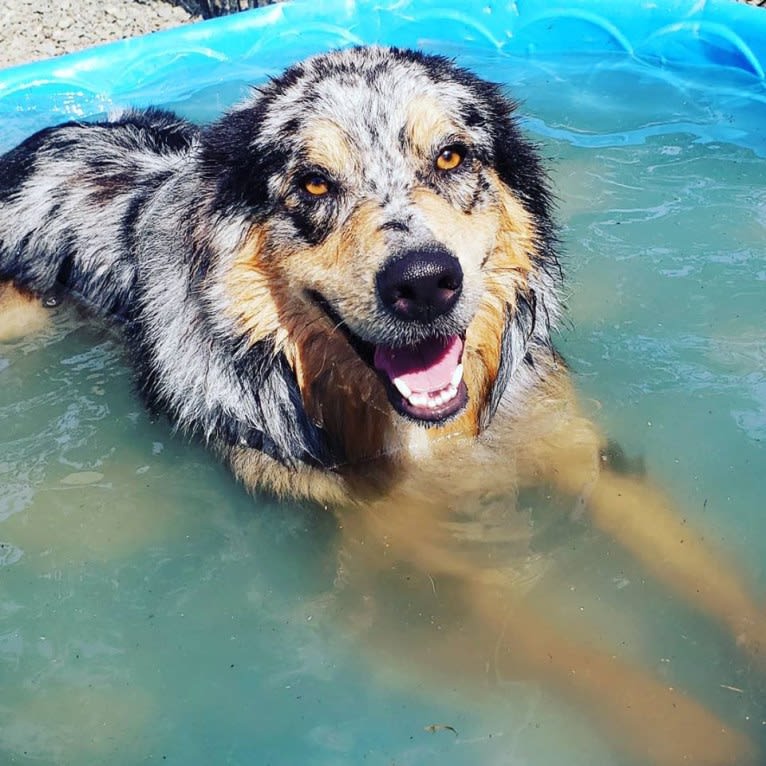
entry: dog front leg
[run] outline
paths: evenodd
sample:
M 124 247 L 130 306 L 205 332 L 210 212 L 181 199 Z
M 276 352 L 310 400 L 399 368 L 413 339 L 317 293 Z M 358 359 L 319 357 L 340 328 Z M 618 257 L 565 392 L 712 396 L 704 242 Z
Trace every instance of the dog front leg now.
M 495 669 L 500 677 L 534 677 L 558 691 L 576 710 L 587 713 L 614 747 L 640 759 L 641 763 L 665 766 L 692 764 L 699 766 L 744 766 L 756 763 L 753 746 L 745 736 L 729 727 L 695 700 L 615 656 L 597 648 L 569 640 L 561 628 L 540 615 L 525 602 L 509 608 L 502 626 L 498 625 L 499 636 L 494 655 Z M 498 622 L 498 600 L 487 588 L 471 593 L 475 608 L 481 613 L 485 623 Z
M 577 712 L 587 717 L 615 748 L 649 766 L 748 766 L 756 762 L 751 743 L 694 700 L 602 649 L 567 638 L 566 629 L 545 617 L 546 604 L 519 593 L 498 560 L 496 566 L 482 566 L 467 556 L 443 528 L 440 509 L 397 503 L 385 510 L 375 509 L 343 517 L 342 573 L 338 607 L 355 629 L 362 627 L 364 643 L 380 662 L 406 664 L 402 671 L 411 678 L 415 667 L 438 685 L 446 682 L 476 702 L 490 705 L 503 691 L 503 680 L 536 680 L 566 700 Z
M 758 606 L 735 567 L 729 563 L 705 541 L 703 534 L 695 530 L 680 516 L 667 496 L 643 478 L 618 473 L 605 464 L 596 442 L 582 437 L 589 432 L 572 420 L 572 428 L 563 430 L 556 439 L 548 442 L 551 454 L 540 462 L 552 467 L 547 478 L 564 493 L 581 498 L 593 523 L 629 551 L 658 579 L 677 592 L 691 604 L 727 627 L 733 634 L 737 643 L 746 648 L 766 671 L 766 612 Z M 554 440 L 558 448 L 550 447 Z

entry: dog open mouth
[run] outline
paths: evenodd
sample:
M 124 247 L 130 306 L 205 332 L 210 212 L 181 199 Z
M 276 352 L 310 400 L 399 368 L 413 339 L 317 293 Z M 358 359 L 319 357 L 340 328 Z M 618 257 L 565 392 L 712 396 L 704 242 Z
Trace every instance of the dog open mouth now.
M 464 343 L 460 336 L 455 335 L 445 338 L 431 338 L 408 347 L 390 347 L 379 345 L 375 347 L 373 365 L 386 383 L 390 402 L 398 412 L 415 420 L 432 423 L 442 422 L 461 411 L 467 403 L 467 390 L 463 378 L 462 358 Z
M 344 333 L 346 339 L 363 361 L 374 369 L 385 385 L 390 403 L 399 414 L 420 423 L 437 425 L 454 416 L 463 410 L 468 400 L 467 388 L 463 378 L 463 365 L 464 337 L 460 335 L 430 337 L 407 346 L 388 346 L 363 340 L 351 331 L 347 324 L 327 300 L 318 292 L 310 291 L 306 294 L 321 308 L 331 321 L 334 327 Z

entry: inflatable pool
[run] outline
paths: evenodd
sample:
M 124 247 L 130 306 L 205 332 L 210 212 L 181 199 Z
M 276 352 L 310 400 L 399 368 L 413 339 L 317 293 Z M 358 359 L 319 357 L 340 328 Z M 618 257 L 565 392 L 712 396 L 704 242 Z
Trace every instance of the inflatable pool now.
M 358 650 L 377 610 L 404 624 L 419 617 L 405 597 L 383 586 L 351 619 L 342 619 L 335 529 L 324 513 L 246 495 L 208 453 L 145 415 L 114 336 L 64 311 L 44 334 L 0 346 L 0 763 L 132 766 L 141 763 L 343 766 L 562 766 L 634 766 L 596 729 L 535 681 L 493 680 L 470 694 L 456 683 L 430 684 L 425 661 L 395 667 Z M 198 122 L 209 121 L 259 83 L 304 56 L 331 48 L 377 42 L 440 52 L 502 84 L 520 101 L 524 128 L 543 148 L 558 198 L 564 244 L 570 324 L 558 340 L 594 417 L 672 495 L 693 528 L 702 530 L 747 572 L 759 593 L 766 594 L 766 471 L 766 24 L 766 11 L 724 0 L 570 0 L 468 3 L 464 0 L 323 0 L 278 5 L 0 72 L 0 150 L 6 150 L 38 128 L 58 122 L 95 117 L 126 106 L 164 105 Z M 537 530 L 530 556 L 536 582 L 573 635 L 590 634 L 671 687 L 686 690 L 766 753 L 766 680 L 719 631 L 644 577 L 639 567 L 568 512 L 552 522 L 545 496 L 519 499 Z
M 665 0 L 660 3 L 636 0 L 616 4 L 602 0 L 488 2 L 468 4 L 459 0 L 407 0 L 391 2 L 321 0 L 309 3 L 285 3 L 6 70 L 0 78 L 0 118 L 4 121 L 3 146 L 15 141 L 35 119 L 61 120 L 72 116 L 94 114 L 127 102 L 136 105 L 174 101 L 237 76 L 254 82 L 307 55 L 331 48 L 375 42 L 440 51 L 466 60 L 490 54 L 499 60 L 518 58 L 553 61 L 579 54 L 597 61 L 605 57 L 626 59 L 667 72 L 705 71 L 705 77 L 722 76 L 728 88 L 735 81 L 761 94 L 766 66 L 766 18 L 755 8 L 724 0 Z

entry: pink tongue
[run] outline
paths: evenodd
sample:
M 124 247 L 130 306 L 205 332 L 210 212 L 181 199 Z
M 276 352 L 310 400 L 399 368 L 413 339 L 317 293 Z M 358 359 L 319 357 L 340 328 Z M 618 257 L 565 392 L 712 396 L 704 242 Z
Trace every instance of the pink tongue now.
M 375 367 L 386 374 L 390 379 L 401 378 L 413 393 L 425 393 L 438 391 L 448 386 L 460 361 L 464 343 L 458 335 L 442 340 L 428 340 L 408 348 L 392 348 L 378 345 L 375 349 L 374 360 Z

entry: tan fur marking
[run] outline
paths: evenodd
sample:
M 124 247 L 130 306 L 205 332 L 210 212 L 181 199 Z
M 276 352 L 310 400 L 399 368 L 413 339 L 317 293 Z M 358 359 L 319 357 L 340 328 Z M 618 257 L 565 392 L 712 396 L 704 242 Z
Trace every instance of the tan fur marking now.
M 228 458 L 233 471 L 239 480 L 252 491 L 256 491 L 260 487 L 268 487 L 269 491 L 279 497 L 293 499 L 297 497 L 310 498 L 312 502 L 324 505 L 339 506 L 347 502 L 348 489 L 337 474 L 304 466 L 290 469 L 259 451 L 235 446 L 229 451 Z
M 249 335 L 251 343 L 273 336 L 293 368 L 308 415 L 325 429 L 330 445 L 359 465 L 385 454 L 398 441 L 394 416 L 381 381 L 349 345 L 342 331 L 334 327 L 324 312 L 307 297 L 306 290 L 314 289 L 329 297 L 348 292 L 349 279 L 361 279 L 364 272 L 374 273 L 385 244 L 380 231 L 380 213 L 377 205 L 370 204 L 361 207 L 339 232 L 329 237 L 319 247 L 283 252 L 272 262 L 266 255 L 268 230 L 253 229 L 231 266 L 226 281 L 234 318 Z M 381 474 L 392 473 L 390 463 Z M 357 313 L 365 312 L 367 307 L 360 305 Z
M 251 343 L 255 343 L 270 336 L 281 336 L 276 300 L 273 293 L 279 288 L 275 276 L 264 261 L 263 254 L 267 233 L 259 228 L 254 228 L 249 234 L 225 277 L 225 284 L 230 300 L 232 316 L 248 334 Z
M 499 370 L 501 361 L 501 346 L 507 306 L 515 310 L 519 293 L 526 290 L 527 276 L 532 269 L 537 247 L 537 235 L 530 215 L 497 178 L 498 205 L 492 213 L 495 217 L 496 244 L 482 269 L 486 291 L 479 309 L 470 326 L 466 336 L 466 351 L 464 355 L 464 378 L 472 399 L 466 414 L 476 433 L 478 429 L 479 416 L 486 403 Z
M 305 333 L 296 345 L 296 363 L 305 407 L 311 418 L 324 427 L 333 446 L 339 447 L 341 454 L 348 455 L 353 472 L 366 462 L 384 454 L 392 440 L 393 421 L 392 412 L 383 387 L 376 374 L 362 362 L 341 333 L 317 323 L 315 332 Z
M 490 173 L 497 191 L 499 210 L 499 221 L 497 245 L 487 265 L 491 268 L 510 268 L 527 273 L 533 269 L 533 260 L 537 253 L 538 243 L 538 234 L 531 215 L 522 204 L 499 179 L 495 173 Z
M 428 156 L 435 150 L 434 141 L 452 135 L 456 132 L 456 125 L 444 115 L 443 105 L 433 98 L 423 97 L 409 103 L 407 114 L 407 135 L 416 153 L 422 156 Z
M 45 327 L 50 320 L 49 313 L 42 305 L 39 299 L 26 293 L 21 292 L 9 283 L 0 282 L 0 341 L 8 341 L 36 333 Z
M 333 121 L 325 119 L 314 121 L 304 132 L 308 161 L 324 169 L 343 175 L 349 175 L 354 173 L 356 164 L 355 159 L 358 153 L 353 151 L 353 148 L 345 131 Z
M 459 210 L 442 196 L 428 189 L 420 188 L 413 191 L 411 196 L 426 221 L 436 240 L 441 242 L 449 249 L 458 256 L 464 271 L 470 270 L 477 272 L 486 256 L 491 250 L 497 235 L 501 211 L 490 209 L 481 212 L 465 213 Z

